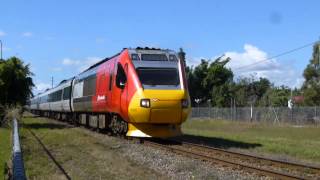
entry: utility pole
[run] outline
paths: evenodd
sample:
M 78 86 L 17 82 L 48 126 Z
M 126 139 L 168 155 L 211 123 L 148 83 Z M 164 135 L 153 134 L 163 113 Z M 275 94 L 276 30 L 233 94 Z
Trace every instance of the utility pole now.
M 53 89 L 53 75 L 51 78 L 52 87 Z
M 231 96 L 230 103 L 230 118 L 232 122 L 233 119 L 233 100 Z
M 208 110 L 209 114 L 209 120 L 211 117 L 211 99 L 209 99 L 208 102 L 209 108 L 209 112 Z
M 195 100 L 196 104 L 197 102 L 198 110 L 198 117 L 200 117 L 200 109 L 199 105 L 201 100 L 202 99 L 198 98 L 196 99 Z

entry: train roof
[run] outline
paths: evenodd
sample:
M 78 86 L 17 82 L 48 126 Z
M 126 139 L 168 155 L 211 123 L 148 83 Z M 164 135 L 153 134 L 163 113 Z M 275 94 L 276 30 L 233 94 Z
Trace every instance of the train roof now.
M 154 52 L 161 53 L 175 53 L 175 51 L 173 50 L 167 49 L 155 48 L 151 47 L 153 48 L 145 47 L 138 47 L 136 48 L 127 48 L 130 52 L 134 52 L 141 53 L 149 52 L 156 53 Z
M 133 52 L 142 53 L 150 52 L 150 51 L 154 53 L 156 52 L 161 53 L 165 52 L 166 53 L 175 53 L 175 51 L 168 49 L 163 49 L 151 47 L 152 48 L 148 47 L 138 47 L 136 48 L 122 48 L 124 49 L 120 52 L 110 57 L 108 57 L 92 65 L 88 68 L 82 72 L 79 74 L 81 74 L 100 65 L 101 64 L 102 64 L 107 61 L 119 55 L 125 50 L 129 50 L 129 52 Z
M 77 75 L 79 75 L 88 71 L 113 58 L 119 55 L 125 50 L 129 50 L 129 53 L 145 53 L 149 52 L 156 53 L 164 53 L 175 54 L 175 51 L 169 49 L 165 49 L 150 47 L 138 47 L 134 48 L 122 48 L 124 49 L 120 52 L 110 57 L 105 58 L 98 62 L 92 65 L 88 68 Z M 46 94 L 47 92 L 57 88 L 58 87 L 67 82 L 70 81 L 76 77 L 73 77 L 65 80 L 62 80 L 58 85 L 52 88 L 47 89 L 43 92 L 42 93 L 38 93 L 34 98 L 38 96 L 40 96 Z
M 120 55 L 120 54 L 122 51 L 121 52 L 114 55 L 110 57 L 108 57 L 92 65 L 88 68 L 82 72 L 80 74 L 94 68 L 95 67 L 113 58 L 119 55 Z
M 69 82 L 73 79 L 75 78 L 73 77 L 65 80 L 63 80 L 57 85 L 55 87 L 46 89 L 44 92 L 39 93 L 32 98 L 30 99 L 32 99 L 39 97 L 43 97 L 41 96 L 45 95 L 58 88 L 61 86 L 65 85 L 64 84 Z

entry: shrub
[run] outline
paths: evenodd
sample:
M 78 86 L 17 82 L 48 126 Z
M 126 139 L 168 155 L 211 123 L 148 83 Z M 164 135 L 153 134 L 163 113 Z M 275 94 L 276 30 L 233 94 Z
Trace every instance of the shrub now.
M 10 126 L 10 122 L 15 118 L 18 120 L 21 119 L 22 114 L 23 110 L 21 106 L 17 105 L 19 106 L 0 106 L 0 126 Z

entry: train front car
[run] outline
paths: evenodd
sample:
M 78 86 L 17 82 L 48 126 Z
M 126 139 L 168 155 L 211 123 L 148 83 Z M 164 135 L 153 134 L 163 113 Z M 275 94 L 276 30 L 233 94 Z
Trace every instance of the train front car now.
M 181 134 L 181 125 L 187 118 L 190 112 L 190 100 L 188 92 L 183 62 L 180 61 L 175 52 L 170 50 L 150 49 L 128 49 L 129 62 L 128 66 L 124 68 L 131 80 L 128 85 L 127 101 L 128 113 L 127 111 L 128 127 L 127 136 L 144 137 L 169 137 L 176 136 Z

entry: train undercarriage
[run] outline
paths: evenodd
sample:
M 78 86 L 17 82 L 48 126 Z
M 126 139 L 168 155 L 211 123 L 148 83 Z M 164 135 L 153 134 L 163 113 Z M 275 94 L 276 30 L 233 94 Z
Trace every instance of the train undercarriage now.
M 83 126 L 97 131 L 101 131 L 110 133 L 113 135 L 125 136 L 140 137 L 170 137 L 177 136 L 181 134 L 181 129 L 180 125 L 176 124 L 161 124 L 139 123 L 129 123 L 123 120 L 118 114 L 112 113 L 90 113 L 78 112 L 78 113 L 47 111 L 31 110 L 31 113 L 41 116 L 50 118 L 76 125 L 77 126 Z

